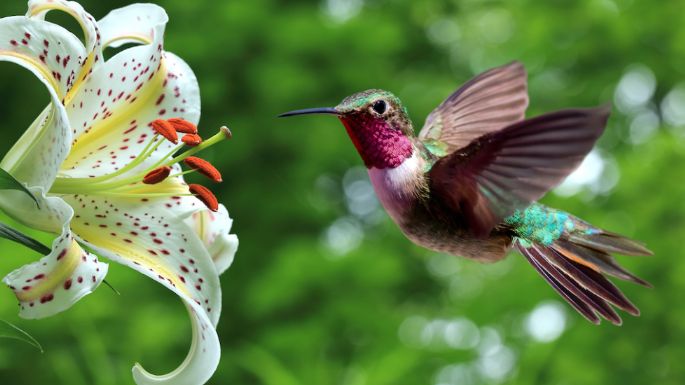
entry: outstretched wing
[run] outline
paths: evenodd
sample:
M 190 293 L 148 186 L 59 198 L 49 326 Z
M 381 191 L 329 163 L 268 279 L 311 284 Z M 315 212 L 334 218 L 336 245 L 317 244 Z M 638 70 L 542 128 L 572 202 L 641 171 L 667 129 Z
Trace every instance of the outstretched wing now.
M 467 145 L 473 140 L 485 134 L 499 130 L 523 119 L 528 103 L 526 72 L 521 62 L 512 62 L 510 64 L 492 69 L 481 74 L 466 83 L 451 95 L 433 111 L 429 114 L 423 127 L 419 134 L 419 140 L 435 140 L 443 142 L 447 145 L 447 151 L 452 152 Z
M 481 237 L 487 236 L 493 228 L 516 209 L 523 208 L 542 197 L 546 192 L 557 185 L 573 170 L 577 167 L 602 133 L 609 115 L 610 108 L 606 106 L 592 109 L 573 109 L 554 112 L 516 123 L 501 130 L 484 135 L 472 141 L 469 145 L 438 160 L 429 172 L 431 191 L 443 200 L 447 205 L 465 218 L 474 235 Z

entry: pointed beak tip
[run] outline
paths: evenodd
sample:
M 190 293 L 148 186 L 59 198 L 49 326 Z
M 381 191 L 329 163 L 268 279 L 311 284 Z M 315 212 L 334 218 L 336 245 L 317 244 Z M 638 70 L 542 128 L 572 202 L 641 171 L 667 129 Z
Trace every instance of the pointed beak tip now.
M 286 112 L 279 115 L 276 117 L 280 118 L 293 116 L 311 114 L 329 114 L 338 115 L 338 111 L 332 107 L 324 107 L 322 108 L 313 108 L 297 110 Z

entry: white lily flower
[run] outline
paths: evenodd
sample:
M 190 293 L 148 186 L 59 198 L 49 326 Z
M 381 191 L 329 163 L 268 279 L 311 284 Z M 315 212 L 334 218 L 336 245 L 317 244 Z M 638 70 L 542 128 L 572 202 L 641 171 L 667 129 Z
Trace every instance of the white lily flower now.
M 211 165 L 191 155 L 226 138 L 229 133 L 226 128 L 200 144 L 200 137 L 189 133 L 182 141 L 194 146 L 176 156 L 183 145 L 175 145 L 176 130 L 187 133 L 199 121 L 200 103 L 198 84 L 192 71 L 180 58 L 163 50 L 163 36 L 167 15 L 162 8 L 149 4 L 135 4 L 113 11 L 97 22 L 78 3 L 59 0 L 30 0 L 27 16 L 0 18 L 0 59 L 16 63 L 33 72 L 49 91 L 51 102 L 3 159 L 0 166 L 25 185 L 35 195 L 38 205 L 26 194 L 17 190 L 0 190 L 0 209 L 30 227 L 58 234 L 52 245 L 52 252 L 38 261 L 11 272 L 4 280 L 20 300 L 20 316 L 28 318 L 45 317 L 64 310 L 97 287 L 107 273 L 107 266 L 80 246 L 85 244 L 95 253 L 133 268 L 166 286 L 183 300 L 191 316 L 193 336 L 190 352 L 180 367 L 164 376 L 152 375 L 136 364 L 132 373 L 137 384 L 204 384 L 214 372 L 219 362 L 220 348 L 215 328 L 221 309 L 221 294 L 218 275 L 230 265 L 238 244 L 236 236 L 229 234 L 231 221 L 225 208 L 202 186 L 185 184 L 179 161 L 218 181 L 221 177 Z M 44 19 L 45 14 L 53 10 L 63 11 L 74 17 L 83 28 L 85 45 L 69 31 Z M 139 43 L 104 61 L 101 51 L 107 47 L 117 47 L 125 43 Z

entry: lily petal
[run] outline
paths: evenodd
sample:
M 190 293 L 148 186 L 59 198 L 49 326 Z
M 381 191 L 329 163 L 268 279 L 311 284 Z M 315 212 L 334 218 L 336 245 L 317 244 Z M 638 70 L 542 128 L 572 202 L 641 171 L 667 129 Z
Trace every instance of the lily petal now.
M 94 18 L 83 9 L 81 5 L 73 1 L 55 0 L 30 0 L 27 16 L 39 20 L 44 20 L 45 16 L 49 11 L 56 10 L 65 12 L 74 17 L 81 27 L 83 31 L 86 44 L 86 56 L 76 58 L 81 66 L 80 70 L 76 75 L 74 79 L 69 86 L 66 101 L 70 100 L 73 94 L 86 78 L 93 69 L 96 64 L 102 62 L 102 57 L 100 43 L 100 35 L 97 23 Z M 69 57 L 61 60 L 70 61 Z
M 152 376 L 137 366 L 133 371 L 138 384 L 180 384 L 203 383 L 209 379 L 218 364 L 220 346 L 214 327 L 219 317 L 221 305 L 221 293 L 217 271 L 205 246 L 193 230 L 176 211 L 178 199 L 170 198 L 145 199 L 142 205 L 139 199 L 116 197 L 84 196 L 72 196 L 64 198 L 70 205 L 81 208 L 71 224 L 74 232 L 82 242 L 94 249 L 97 253 L 134 269 L 159 282 L 178 295 L 186 303 L 193 323 L 193 342 L 189 355 L 181 366 L 171 373 L 163 376 Z
M 65 310 L 84 296 L 92 292 L 103 281 L 108 269 L 108 265 L 98 261 L 97 257 L 83 250 L 75 240 L 69 229 L 69 221 L 73 215 L 73 209 L 58 198 L 52 198 L 55 213 L 61 217 L 63 224 L 61 235 L 53 241 L 51 253 L 36 262 L 26 265 L 8 274 L 3 280 L 14 292 L 19 301 L 20 307 L 19 316 L 26 318 L 43 318 Z
M 51 103 L 11 149 L 0 164 L 1 167 L 30 187 L 38 186 L 47 191 L 53 181 L 58 169 L 68 152 L 72 134 L 70 129 L 66 112 L 61 103 L 66 91 L 79 69 L 78 57 L 86 54 L 78 39 L 60 26 L 20 16 L 0 19 L 0 60 L 11 61 L 31 70 L 46 86 L 51 98 Z
M 73 83 L 81 68 L 80 58 L 86 57 L 86 52 L 80 40 L 70 32 L 58 25 L 22 16 L 0 18 L 0 55 L 2 59 L 15 62 L 29 69 L 42 81 L 50 86 L 61 99 Z
M 209 210 L 203 210 L 193 213 L 186 221 L 190 226 L 194 228 L 200 238 L 207 247 L 219 274 L 222 274 L 232 263 L 239 244 L 236 234 L 230 234 L 233 220 L 230 217 L 225 207 L 222 203 L 216 213 Z
M 220 343 L 215 329 L 200 306 L 188 301 L 189 299 L 181 295 L 191 316 L 192 330 L 192 339 L 190 351 L 181 365 L 170 373 L 163 375 L 154 375 L 146 371 L 140 364 L 136 364 L 133 369 L 133 375 L 135 382 L 139 385 L 193 385 L 206 383 L 214 373 L 220 360 Z
M 113 10 L 98 22 L 103 40 L 103 48 L 110 47 L 118 47 L 127 43 L 133 43 L 150 44 L 154 38 L 154 31 L 157 25 L 164 24 L 168 21 L 168 17 L 163 8 L 153 4 L 147 4 L 137 3 Z
M 83 93 L 78 94 L 68 108 L 72 126 L 76 133 L 72 150 L 62 166 L 62 174 L 73 177 L 89 177 L 105 175 L 120 169 L 137 157 L 148 144 L 153 135 L 150 123 L 159 118 L 181 117 L 194 123 L 198 123 L 200 111 L 199 87 L 195 76 L 186 63 L 173 54 L 161 51 L 161 42 L 156 45 L 137 46 L 123 51 L 109 60 L 89 77 Z M 151 156 L 139 165 L 139 169 L 146 168 L 168 154 L 175 145 L 165 140 Z
M 115 196 L 110 197 L 73 195 L 62 198 L 71 206 L 79 208 L 78 213 L 71 222 L 72 231 L 86 244 L 99 251 L 105 256 L 113 255 L 115 261 L 128 265 L 163 284 L 173 291 L 182 293 L 202 305 L 208 313 L 217 315 L 209 318 L 217 318 L 221 305 L 218 275 L 211 258 L 204 245 L 194 231 L 184 222 L 177 209 L 181 197 L 161 198 L 145 198 L 141 199 Z M 202 204 L 196 201 L 197 210 Z

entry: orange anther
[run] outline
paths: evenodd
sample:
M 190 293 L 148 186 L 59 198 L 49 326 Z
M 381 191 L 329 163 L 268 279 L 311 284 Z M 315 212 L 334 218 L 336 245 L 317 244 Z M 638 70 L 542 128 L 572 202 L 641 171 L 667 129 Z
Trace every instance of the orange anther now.
M 178 132 L 189 134 L 197 134 L 198 131 L 196 125 L 188 121 L 181 118 L 171 118 L 167 120 L 174 128 Z
M 181 139 L 183 143 L 189 146 L 193 147 L 199 145 L 202 141 L 202 139 L 199 135 L 195 134 L 186 134 Z
M 212 165 L 207 161 L 198 157 L 190 156 L 185 159 L 184 162 L 187 166 L 197 171 L 201 174 L 207 177 L 216 182 L 221 182 L 222 178 L 220 172 Z
M 205 187 L 201 185 L 195 184 L 191 184 L 188 186 L 190 192 L 197 198 L 205 204 L 210 210 L 214 211 L 218 211 L 218 201 L 214 194 L 210 190 Z
M 143 183 L 148 184 L 156 184 L 161 182 L 169 176 L 171 171 L 171 167 L 167 166 L 163 166 L 150 171 L 143 179 Z
M 175 144 L 179 143 L 178 142 L 178 136 L 172 124 L 167 121 L 159 119 L 152 121 L 151 124 L 153 130 L 164 137 L 168 140 Z

